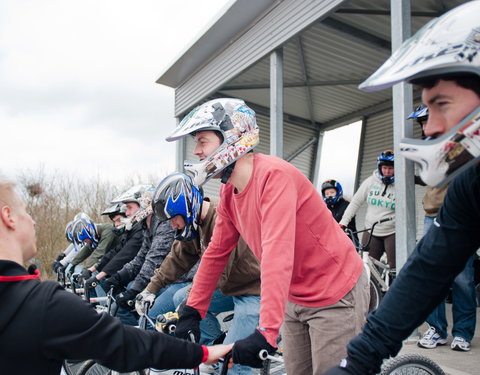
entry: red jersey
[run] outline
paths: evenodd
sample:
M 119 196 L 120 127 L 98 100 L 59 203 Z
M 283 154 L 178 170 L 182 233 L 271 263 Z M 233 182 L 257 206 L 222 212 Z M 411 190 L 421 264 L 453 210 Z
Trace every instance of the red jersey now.
M 204 318 L 217 282 L 240 235 L 261 262 L 261 287 L 260 330 L 272 346 L 276 346 L 276 341 L 283 319 L 287 299 L 294 303 L 309 307 L 322 307 L 338 302 L 354 287 L 363 270 L 363 263 L 350 240 L 337 223 L 318 192 L 307 178 L 291 164 L 274 156 L 255 154 L 252 174 L 244 190 L 237 194 L 233 185 L 228 183 L 221 187 L 221 199 L 217 211 L 217 218 L 211 241 L 203 257 L 187 304 L 197 309 Z

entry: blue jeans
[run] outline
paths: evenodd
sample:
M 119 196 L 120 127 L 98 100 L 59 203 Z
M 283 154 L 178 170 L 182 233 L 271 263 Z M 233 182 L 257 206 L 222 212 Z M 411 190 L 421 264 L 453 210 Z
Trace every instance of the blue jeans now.
M 120 319 L 124 325 L 137 326 L 139 323 L 137 317 L 137 315 L 130 309 L 126 309 L 122 307 L 119 306 L 116 313 L 116 317 Z M 127 286 L 127 289 L 129 289 L 133 283 L 135 281 L 131 281 Z
M 259 323 L 260 296 L 251 295 L 229 296 L 224 295 L 217 289 L 213 294 L 206 317 L 200 322 L 201 336 L 200 343 L 205 345 L 210 343 L 222 334 L 219 323 L 216 317 L 216 314 L 233 310 L 234 316 L 223 343 L 228 344 L 233 343 L 238 340 L 245 338 L 254 332 Z M 228 374 L 243 375 L 251 375 L 252 371 L 250 367 L 235 364 Z M 187 289 L 179 291 L 176 295 L 174 299 L 178 306 L 186 296 Z
M 164 313 L 171 312 L 175 311 L 176 306 L 174 302 L 173 298 L 177 291 L 184 288 L 189 286 L 191 283 L 187 282 L 181 283 L 171 284 L 163 288 L 158 292 L 154 303 L 148 314 L 149 317 L 155 322 L 157 316 Z M 152 329 L 151 328 L 148 323 L 148 328 Z
M 464 269 L 454 280 L 452 284 L 452 310 L 453 322 L 452 335 L 455 337 L 461 337 L 470 342 L 474 335 L 476 323 L 476 301 L 473 262 L 473 255 L 467 263 Z M 447 330 L 448 324 L 445 311 L 445 303 L 443 300 L 428 317 L 426 322 L 431 326 L 433 326 L 442 338 L 447 338 L 448 334 Z M 424 233 L 426 233 L 434 221 L 434 217 L 425 217 L 424 222 Z

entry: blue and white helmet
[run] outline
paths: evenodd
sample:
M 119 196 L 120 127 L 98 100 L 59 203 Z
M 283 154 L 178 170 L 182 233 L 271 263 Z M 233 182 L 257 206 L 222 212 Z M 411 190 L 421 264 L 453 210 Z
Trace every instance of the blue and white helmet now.
M 404 81 L 410 82 L 432 77 L 440 78 L 444 75 L 472 74 L 480 77 L 480 1 L 469 1 L 451 10 L 440 17 L 432 20 L 423 27 L 413 36 L 404 42 L 381 67 L 358 87 L 365 91 L 376 91 L 390 87 L 397 83 Z M 434 140 L 403 139 L 400 144 L 400 151 L 402 155 L 418 163 L 420 168 L 419 173 L 423 181 L 429 186 L 442 186 L 462 171 L 480 161 L 480 105 L 475 109 L 445 134 Z
M 381 179 L 384 184 L 387 185 L 394 183 L 394 176 L 390 177 L 387 177 L 383 176 L 381 169 L 382 166 L 394 166 L 394 154 L 393 150 L 387 150 L 383 152 L 377 157 L 377 169 L 378 175 Z
M 322 196 L 324 200 L 327 205 L 332 206 L 343 196 L 343 189 L 340 183 L 334 179 L 330 179 L 323 182 L 321 188 Z M 335 189 L 337 193 L 334 197 L 325 197 L 325 190 L 330 188 Z
M 85 245 L 87 239 L 91 241 L 90 247 L 94 250 L 98 245 L 100 239 L 95 225 L 92 220 L 88 216 L 88 218 L 83 217 L 76 221 L 73 225 L 72 232 L 74 244 L 79 245 Z
M 187 173 L 191 175 L 195 185 L 201 186 L 214 176 L 221 176 L 238 159 L 254 148 L 259 143 L 259 130 L 256 121 L 255 112 L 240 99 L 222 98 L 209 101 L 195 108 L 185 117 L 170 136 L 165 139 L 169 141 L 174 141 L 191 134 L 202 131 L 215 131 L 221 134 L 223 138 L 223 142 L 210 156 L 199 162 L 185 161 L 184 166 Z M 222 178 L 222 182 L 227 181 Z
M 76 221 L 71 221 L 66 225 L 65 232 L 66 238 L 68 242 L 73 243 L 74 241 L 73 234 L 72 229 L 73 231 L 73 226 L 75 222 Z
M 181 173 L 175 173 L 168 176 L 161 181 L 156 190 L 154 195 L 152 204 L 155 215 L 162 221 L 169 220 L 177 215 L 181 215 L 185 222 L 185 228 L 177 231 L 175 238 L 178 240 L 187 241 L 193 239 L 197 234 L 203 200 L 203 192 L 194 185 L 191 177 Z

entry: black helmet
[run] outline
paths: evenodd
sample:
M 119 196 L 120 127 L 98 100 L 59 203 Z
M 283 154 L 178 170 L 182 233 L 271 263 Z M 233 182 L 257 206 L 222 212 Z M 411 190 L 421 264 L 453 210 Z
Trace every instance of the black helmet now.
M 127 208 L 125 204 L 123 203 L 115 203 L 109 207 L 104 211 L 103 211 L 101 215 L 108 215 L 111 221 L 117 215 L 121 215 L 125 217 L 126 215 Z

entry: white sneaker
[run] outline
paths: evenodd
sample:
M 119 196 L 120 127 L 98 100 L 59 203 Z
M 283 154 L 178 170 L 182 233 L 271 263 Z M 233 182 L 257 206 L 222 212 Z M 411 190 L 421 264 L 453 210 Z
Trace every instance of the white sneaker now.
M 428 330 L 426 331 L 422 337 L 417 343 L 418 346 L 423 348 L 432 349 L 436 347 L 438 345 L 443 345 L 447 344 L 447 339 L 442 337 L 438 334 L 433 326 L 430 326 Z
M 470 343 L 463 338 L 457 336 L 456 338 L 455 336 L 451 344 L 451 348 L 452 350 L 461 351 L 469 351 L 470 349 Z

